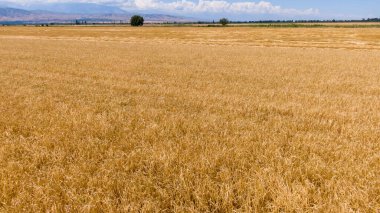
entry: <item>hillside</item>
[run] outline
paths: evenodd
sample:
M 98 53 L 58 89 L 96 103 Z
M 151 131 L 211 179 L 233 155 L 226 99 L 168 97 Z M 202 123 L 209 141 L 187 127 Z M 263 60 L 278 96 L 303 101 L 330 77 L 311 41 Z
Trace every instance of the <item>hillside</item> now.
M 21 17 L 28 16 L 32 14 L 32 12 L 26 10 L 11 8 L 0 8 L 0 17 L 10 17 L 8 18 Z
M 80 20 L 90 22 L 128 22 L 133 13 L 129 13 L 112 7 L 96 5 L 97 4 L 73 4 L 70 6 L 66 4 L 56 4 L 62 6 L 55 8 L 55 11 L 41 10 L 29 10 L 13 8 L 0 8 L 0 23 L 23 23 L 27 24 L 42 23 L 72 23 L 76 20 Z M 162 14 L 142 14 L 147 22 L 179 22 L 188 21 L 192 19 Z M 70 8 L 75 6 L 73 5 L 81 5 L 82 7 L 76 9 L 69 13 Z

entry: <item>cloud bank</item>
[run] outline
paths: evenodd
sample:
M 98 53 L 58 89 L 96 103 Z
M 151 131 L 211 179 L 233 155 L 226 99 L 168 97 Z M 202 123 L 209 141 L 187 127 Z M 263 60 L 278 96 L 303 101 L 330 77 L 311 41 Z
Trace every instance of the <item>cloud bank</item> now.
M 257 14 L 273 14 L 296 15 L 315 15 L 320 12 L 316 9 L 311 8 L 304 10 L 300 10 L 289 8 L 283 8 L 279 6 L 273 5 L 272 3 L 264 1 L 257 2 L 235 2 L 231 3 L 227 1 L 223 0 L 200 0 L 196 2 L 185 0 L 170 2 L 165 2 L 154 0 L 134 0 L 131 5 L 126 5 L 122 7 L 129 8 L 133 6 L 138 9 L 143 10 L 154 10 L 177 11 L 182 11 L 188 13 L 203 13 L 207 12 L 216 13 L 234 13 Z
M 199 1 L 183 0 L 169 1 L 169 2 L 157 0 L 82 0 L 78 1 L 52 0 L 38 0 L 34 1 L 16 0 L 7 0 L 10 2 L 25 4 L 42 3 L 64 3 L 68 2 L 83 3 L 93 3 L 117 6 L 123 9 L 128 10 L 155 11 L 153 10 L 177 13 L 185 13 L 189 14 L 194 13 L 223 13 L 246 14 L 268 14 L 283 15 L 302 16 L 315 15 L 319 14 L 319 10 L 312 8 L 302 10 L 290 8 L 282 8 L 281 6 L 275 5 L 267 1 L 262 1 L 256 2 L 250 1 L 230 2 L 227 0 L 197 0 Z

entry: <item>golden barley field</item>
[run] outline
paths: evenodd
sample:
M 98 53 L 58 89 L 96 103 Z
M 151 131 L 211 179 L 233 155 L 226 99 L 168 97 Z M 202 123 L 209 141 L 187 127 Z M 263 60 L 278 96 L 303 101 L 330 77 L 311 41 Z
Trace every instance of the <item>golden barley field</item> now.
M 221 28 L 188 27 L 0 27 L 0 212 L 380 212 L 380 28 L 302 28 L 283 29 L 238 27 Z

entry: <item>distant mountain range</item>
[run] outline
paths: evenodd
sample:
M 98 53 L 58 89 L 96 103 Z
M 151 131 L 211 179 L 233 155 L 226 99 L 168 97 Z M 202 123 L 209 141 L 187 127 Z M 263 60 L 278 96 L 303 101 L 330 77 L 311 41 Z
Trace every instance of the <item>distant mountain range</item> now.
M 93 3 L 46 3 L 44 4 L 40 3 L 38 4 L 33 4 L 25 6 L 20 9 L 33 10 L 40 10 L 53 12 L 57 13 L 78 14 L 124 14 L 127 12 L 117 7 L 97 4 Z
M 73 23 L 77 20 L 89 22 L 103 22 L 107 23 L 118 22 L 128 22 L 131 16 L 135 14 L 135 13 L 125 11 L 117 7 L 90 3 L 52 3 L 24 5 L 20 5 L 12 3 L 0 1 L 0 23 L 23 23 L 27 24 L 42 23 Z M 180 22 L 195 21 L 191 18 L 182 17 L 163 14 L 141 14 L 147 22 Z

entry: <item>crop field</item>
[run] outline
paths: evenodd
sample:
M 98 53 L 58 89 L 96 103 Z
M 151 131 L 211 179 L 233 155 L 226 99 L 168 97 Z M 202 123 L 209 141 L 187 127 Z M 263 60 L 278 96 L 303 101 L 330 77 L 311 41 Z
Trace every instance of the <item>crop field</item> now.
M 238 27 L 216 28 L 196 27 L 0 27 L 0 212 L 236 212 L 380 212 L 380 28 L 260 28 Z

